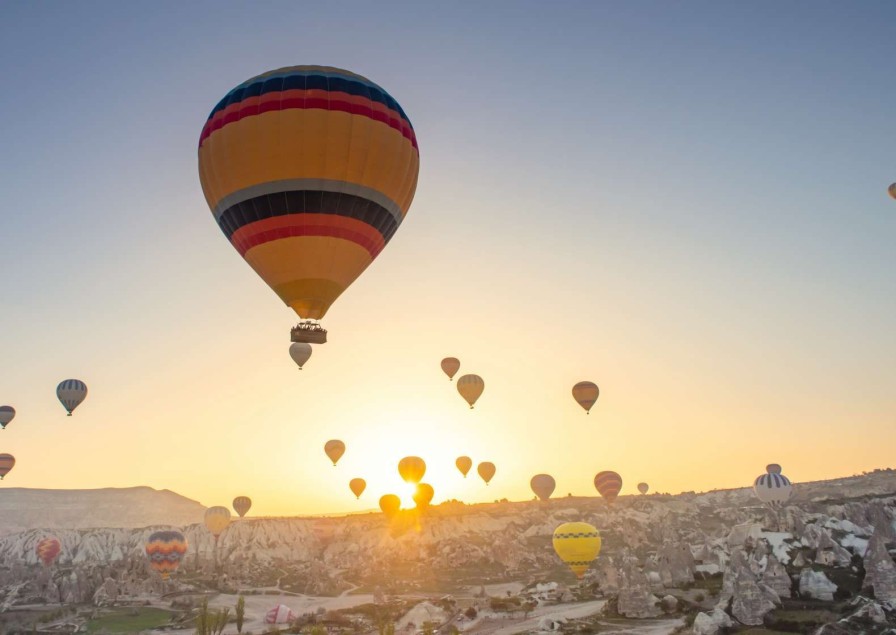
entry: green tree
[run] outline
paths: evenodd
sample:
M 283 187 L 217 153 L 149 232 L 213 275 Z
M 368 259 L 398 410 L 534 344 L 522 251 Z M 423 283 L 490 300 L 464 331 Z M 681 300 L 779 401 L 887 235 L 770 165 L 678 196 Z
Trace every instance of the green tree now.
M 235 611 L 236 619 L 237 632 L 241 634 L 244 621 L 245 611 L 245 601 L 244 596 L 240 595 L 237 602 Z

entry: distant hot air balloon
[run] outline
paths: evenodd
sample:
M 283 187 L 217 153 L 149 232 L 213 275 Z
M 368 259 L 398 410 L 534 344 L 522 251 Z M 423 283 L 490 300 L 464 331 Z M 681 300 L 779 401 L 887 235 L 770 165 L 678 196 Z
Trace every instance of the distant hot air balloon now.
M 776 473 L 767 473 L 757 477 L 754 483 L 754 490 L 760 501 L 774 510 L 782 506 L 789 500 L 792 495 L 793 490 L 791 482 L 787 477 L 782 474 Z
M 398 496 L 391 494 L 386 494 L 379 499 L 379 506 L 388 519 L 396 515 L 400 508 L 401 502 Z
M 83 402 L 87 394 L 87 387 L 82 381 L 75 379 L 68 379 L 61 382 L 57 387 L 57 396 L 60 401 L 68 412 L 68 416 L 71 416 L 73 411 L 79 404 Z
M 252 506 L 252 502 L 250 498 L 246 496 L 238 496 L 233 500 L 232 505 L 234 510 L 236 511 L 240 518 L 243 518 Z
M 638 483 L 637 488 L 642 495 L 646 494 L 647 493 L 649 489 L 649 485 L 644 482 L 640 482 L 642 483 Z
M 297 365 L 300 371 L 303 367 L 303 366 L 309 359 L 312 353 L 312 348 L 310 344 L 303 342 L 293 342 L 289 348 L 289 352 L 290 356 Z
M 35 547 L 35 551 L 39 560 L 44 564 L 42 565 L 49 567 L 56 559 L 61 552 L 62 545 L 57 537 L 47 537 L 38 541 Z
M 289 624 L 296 621 L 298 617 L 293 611 L 283 604 L 279 604 L 266 612 L 264 620 L 266 624 Z
M 335 466 L 338 461 L 345 452 L 345 444 L 340 440 L 330 440 L 326 442 L 324 449 L 326 454 Z
M 0 406 L 0 429 L 4 429 L 13 419 L 16 413 L 14 408 L 10 406 Z
M 413 499 L 417 507 L 422 509 L 429 506 L 434 496 L 434 490 L 432 486 L 426 483 L 419 483 L 417 486 L 413 495 Z
M 454 375 L 456 374 L 460 367 L 460 362 L 457 358 L 451 357 L 445 357 L 441 362 L 441 368 L 448 377 L 450 382 L 452 380 Z
M 470 409 L 473 409 L 474 405 L 484 390 L 484 381 L 478 375 L 472 374 L 467 374 L 459 378 L 457 385 L 457 389 L 459 393 L 467 402 L 470 406 Z
M 772 463 L 766 466 L 766 472 L 770 474 L 781 474 L 783 468 L 778 464 Z
M 426 464 L 420 457 L 412 456 L 408 456 L 400 460 L 398 466 L 398 471 L 401 477 L 405 482 L 418 484 L 426 472 Z
M 223 531 L 228 527 L 231 518 L 231 514 L 229 510 L 222 506 L 216 506 L 207 509 L 204 518 L 206 527 L 214 537 L 216 542 Z
M 597 385 L 589 381 L 583 381 L 574 385 L 572 389 L 572 394 L 575 400 L 582 408 L 586 410 L 586 414 L 590 414 L 590 409 L 593 407 L 599 396 L 599 389 Z
M 597 529 L 588 523 L 580 522 L 569 522 L 558 526 L 553 533 L 553 545 L 556 552 L 562 561 L 566 563 L 577 577 L 581 579 L 591 564 L 599 555 L 601 547 L 601 538 Z
M 896 199 L 896 183 L 894 183 L 889 186 L 888 190 L 888 194 L 889 194 L 891 198 Z
M 530 487 L 540 500 L 548 500 L 555 489 L 556 485 L 554 478 L 547 474 L 536 474 L 530 481 Z
M 149 559 L 150 567 L 161 575 L 162 580 L 167 580 L 172 572 L 176 571 L 188 548 L 187 541 L 181 532 L 172 530 L 156 531 L 151 534 L 145 546 L 145 551 Z M 214 509 L 225 509 L 223 508 L 210 508 Z
M 217 223 L 231 244 L 272 290 L 303 320 L 321 320 L 333 303 L 385 248 L 408 212 L 417 184 L 419 156 L 415 131 L 401 107 L 385 90 L 366 78 L 345 70 L 324 66 L 295 66 L 277 69 L 249 79 L 231 90 L 211 111 L 199 138 L 198 167 L 203 193 Z M 312 330 L 294 329 L 293 341 L 320 342 Z
M 602 471 L 595 476 L 594 481 L 594 486 L 604 499 L 610 504 L 617 498 L 622 486 L 622 479 L 618 473 L 611 471 Z
M 366 488 L 366 481 L 361 478 L 352 478 L 349 484 L 350 489 L 356 496 L 359 500 L 361 494 L 363 493 Z
M 461 456 L 456 459 L 456 467 L 463 475 L 466 479 L 467 474 L 471 468 L 473 463 L 471 458 L 466 456 Z
M 477 472 L 487 485 L 494 476 L 496 471 L 496 468 L 494 464 L 490 462 L 481 462 L 477 467 Z
M 15 458 L 9 454 L 4 453 L 0 455 L 0 481 L 11 471 L 15 464 Z

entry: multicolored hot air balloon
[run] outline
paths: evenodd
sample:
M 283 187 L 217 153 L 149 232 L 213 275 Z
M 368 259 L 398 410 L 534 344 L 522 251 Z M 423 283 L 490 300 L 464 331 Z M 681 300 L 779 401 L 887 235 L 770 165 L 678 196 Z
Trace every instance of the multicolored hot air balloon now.
M 556 487 L 556 483 L 553 477 L 547 474 L 536 474 L 530 481 L 530 486 L 534 493 L 543 501 L 549 499 Z
M 599 389 L 597 385 L 589 381 L 584 381 L 576 383 L 572 389 L 572 394 L 575 400 L 582 408 L 586 410 L 586 414 L 590 414 L 590 409 L 594 406 L 599 396 Z
M 293 611 L 281 603 L 280 605 L 273 607 L 266 612 L 264 620 L 266 624 L 289 624 L 297 620 L 298 616 Z
M 398 471 L 402 479 L 408 483 L 419 483 L 423 477 L 426 471 L 426 464 L 422 458 L 414 456 L 408 456 L 400 460 L 398 466 Z
M 490 462 L 481 462 L 477 467 L 477 471 L 479 475 L 487 485 L 494 476 L 496 472 L 496 468 L 494 464 Z
M 782 474 L 776 473 L 767 473 L 758 477 L 754 482 L 754 491 L 762 503 L 773 509 L 777 509 L 781 507 L 791 498 L 793 491 L 791 482 L 787 477 Z
M 781 464 L 772 463 L 766 466 L 766 472 L 769 474 L 781 474 L 782 470 Z
M 87 395 L 87 386 L 82 381 L 75 379 L 68 379 L 61 382 L 57 387 L 57 397 L 67 411 L 69 417 L 77 406 L 84 401 Z
M 12 421 L 15 416 L 16 412 L 13 407 L 4 405 L 5 406 L 0 406 L 0 429 L 5 429 L 6 425 L 7 425 Z
M 51 566 L 61 552 L 62 546 L 58 538 L 54 537 L 45 537 L 37 542 L 35 546 L 35 551 L 39 560 L 47 567 Z
M 4 453 L 0 455 L 0 481 L 11 471 L 15 464 L 15 458 L 9 454 Z
M 162 580 L 167 580 L 171 574 L 177 570 L 188 548 L 187 541 L 181 532 L 172 530 L 156 531 L 151 534 L 145 546 L 145 551 L 149 559 L 150 567 L 161 575 Z
M 204 519 L 206 527 L 214 537 L 216 544 L 219 537 L 228 526 L 231 519 L 231 513 L 226 507 L 220 506 L 214 506 L 206 510 Z
M 457 389 L 459 393 L 467 402 L 472 410 L 476 402 L 484 390 L 484 382 L 482 378 L 474 374 L 468 374 L 460 377 L 457 383 Z
M 325 443 L 324 449 L 326 454 L 335 466 L 345 451 L 345 444 L 340 440 L 330 440 Z
M 581 579 L 591 564 L 599 555 L 601 547 L 601 538 L 597 529 L 588 523 L 580 522 L 571 522 L 562 524 L 556 528 L 553 534 L 553 546 L 556 552 L 563 562 L 567 564 L 576 576 Z
M 640 482 L 642 483 L 638 483 L 637 488 L 642 495 L 645 495 L 649 490 L 649 485 L 644 482 Z
M 297 365 L 300 371 L 303 369 L 303 365 L 308 361 L 312 353 L 312 348 L 310 344 L 303 342 L 293 342 L 289 348 L 289 352 L 290 356 Z
M 432 486 L 426 483 L 419 483 L 417 486 L 413 495 L 413 499 L 418 509 L 421 509 L 429 506 L 434 496 L 434 490 Z
M 441 368 L 448 377 L 449 381 L 453 380 L 453 376 L 456 374 L 460 367 L 460 362 L 457 358 L 451 357 L 445 357 L 441 362 Z
M 610 504 L 617 498 L 622 486 L 622 481 L 621 477 L 618 473 L 611 471 L 602 471 L 597 474 L 594 479 L 594 486 L 603 498 Z
M 465 479 L 473 463 L 471 458 L 466 456 L 461 456 L 457 458 L 455 463 L 458 470 L 462 473 Z
M 236 511 L 240 518 L 243 518 L 252 506 L 252 502 L 250 498 L 246 496 L 238 496 L 233 500 L 232 505 L 234 510 Z
M 396 515 L 400 508 L 401 502 L 399 497 L 393 494 L 386 494 L 380 498 L 379 505 L 386 517 L 390 519 Z
M 295 66 L 277 69 L 249 79 L 231 90 L 212 110 L 201 132 L 198 151 L 199 175 L 205 198 L 220 229 L 238 252 L 279 297 L 303 320 L 322 320 L 331 305 L 383 250 L 406 216 L 416 189 L 420 155 L 414 130 L 402 107 L 382 88 L 356 73 L 328 66 Z M 320 341 L 297 339 L 294 330 L 293 341 Z
M 359 499 L 361 494 L 363 493 L 366 488 L 366 481 L 361 478 L 352 478 L 349 484 L 350 490 L 355 494 L 357 499 Z

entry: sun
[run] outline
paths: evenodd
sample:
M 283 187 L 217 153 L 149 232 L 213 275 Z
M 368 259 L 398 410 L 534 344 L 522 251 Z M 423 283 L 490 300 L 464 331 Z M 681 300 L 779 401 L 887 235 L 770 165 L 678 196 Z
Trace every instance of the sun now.
M 401 500 L 401 509 L 409 509 L 414 508 L 416 504 L 413 497 L 418 486 L 414 483 L 410 483 L 402 482 L 402 483 L 397 494 Z

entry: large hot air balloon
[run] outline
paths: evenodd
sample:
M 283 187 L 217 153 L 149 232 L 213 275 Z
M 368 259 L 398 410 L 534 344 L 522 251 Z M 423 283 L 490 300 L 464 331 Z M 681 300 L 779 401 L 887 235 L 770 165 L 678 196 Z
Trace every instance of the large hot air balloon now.
M 4 429 L 13 419 L 16 413 L 14 408 L 10 406 L 0 406 L 0 429 Z
M 782 470 L 781 464 L 772 463 L 766 466 L 766 472 L 770 474 L 781 474 Z
M 251 267 L 302 320 L 322 320 L 333 302 L 365 270 L 388 243 L 408 212 L 417 184 L 419 154 L 414 129 L 400 105 L 383 89 L 364 77 L 341 69 L 322 66 L 295 66 L 271 71 L 250 79 L 235 87 L 213 109 L 200 134 L 198 154 L 199 174 L 204 196 L 222 232 Z M 325 331 L 308 329 L 301 324 L 292 333 L 293 341 L 320 343 L 326 341 Z
M 4 453 L 0 455 L 0 481 L 11 471 L 15 464 L 15 458 L 9 454 Z
M 481 462 L 477 467 L 477 471 L 480 476 L 487 486 L 495 474 L 496 468 L 494 464 L 490 462 Z
M 891 198 L 896 199 L 896 183 L 892 183 L 888 188 L 888 194 L 889 194 Z
M 264 620 L 266 624 L 289 624 L 297 620 L 298 616 L 290 609 L 281 603 L 280 605 L 273 607 L 266 612 Z
M 400 508 L 401 502 L 398 496 L 391 494 L 386 494 L 379 499 L 379 506 L 388 519 L 396 515 Z
M 473 409 L 474 405 L 484 390 L 484 381 L 478 375 L 472 374 L 467 374 L 459 378 L 457 385 L 457 389 L 459 393 L 467 402 L 470 406 L 470 409 Z
M 232 505 L 234 510 L 236 511 L 240 518 L 243 518 L 252 506 L 252 502 L 250 498 L 246 496 L 238 496 L 233 500 Z
M 621 477 L 618 473 L 611 471 L 602 471 L 595 476 L 594 481 L 594 486 L 604 499 L 610 504 L 617 498 L 622 486 L 622 481 Z
M 580 522 L 569 522 L 558 526 L 553 533 L 553 545 L 556 552 L 563 562 L 567 564 L 576 576 L 581 580 L 591 563 L 598 557 L 601 547 L 601 538 L 597 529 L 588 523 Z
M 228 527 L 231 518 L 231 514 L 229 510 L 222 506 L 216 506 L 207 509 L 204 518 L 206 527 L 214 537 L 216 542 L 223 531 Z
M 330 440 L 326 442 L 324 449 L 326 454 L 335 466 L 345 451 L 345 444 L 339 440 Z
M 413 495 L 413 499 L 417 507 L 421 509 L 429 506 L 434 496 L 434 490 L 432 486 L 426 483 L 419 483 L 417 486 Z
M 590 409 L 593 407 L 599 396 L 599 389 L 597 385 L 589 381 L 583 381 L 574 385 L 572 389 L 572 394 L 575 400 L 582 408 L 586 410 L 586 414 L 590 414 Z
M 85 400 L 87 393 L 87 386 L 82 381 L 75 379 L 68 379 L 61 382 L 57 387 L 57 397 L 67 411 L 69 417 L 77 406 Z
M 352 478 L 349 484 L 350 490 L 355 494 L 357 499 L 359 499 L 361 494 L 363 493 L 366 488 L 366 481 L 361 478 Z
M 289 352 L 290 356 L 297 365 L 300 371 L 303 367 L 303 366 L 308 360 L 312 353 L 312 348 L 310 344 L 303 342 L 294 342 L 290 345 Z
M 398 466 L 398 471 L 401 477 L 405 482 L 418 484 L 426 472 L 426 464 L 420 457 L 412 456 L 408 456 L 400 460 Z
M 456 459 L 456 466 L 458 470 L 462 473 L 465 479 L 473 463 L 471 458 L 466 456 L 461 456 Z
M 176 571 L 188 548 L 187 541 L 181 532 L 172 530 L 158 531 L 151 534 L 145 546 L 145 550 L 150 562 L 150 566 L 154 571 L 158 572 L 163 580 L 167 580 L 172 572 Z M 208 523 L 208 514 L 206 514 L 206 523 Z M 210 508 L 213 509 L 225 509 L 221 508 Z
M 44 564 L 42 565 L 49 567 L 54 562 L 61 552 L 62 545 L 58 538 L 54 537 L 45 537 L 37 542 L 35 546 L 35 551 L 39 560 Z
M 782 506 L 789 500 L 792 495 L 793 488 L 790 480 L 782 474 L 776 473 L 767 473 L 757 477 L 754 483 L 754 490 L 760 501 L 774 510 Z
M 450 382 L 452 380 L 454 375 L 456 374 L 460 367 L 460 362 L 457 358 L 451 357 L 445 357 L 441 362 L 441 368 L 448 377 Z
M 536 474 L 530 481 L 530 487 L 540 500 L 548 500 L 555 489 L 556 485 L 554 478 L 547 474 Z
M 644 495 L 648 492 L 649 488 L 648 484 L 644 482 L 640 482 L 642 483 L 638 483 L 637 488 L 642 495 Z

